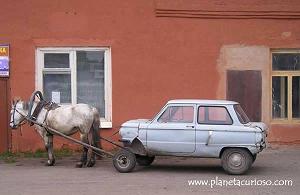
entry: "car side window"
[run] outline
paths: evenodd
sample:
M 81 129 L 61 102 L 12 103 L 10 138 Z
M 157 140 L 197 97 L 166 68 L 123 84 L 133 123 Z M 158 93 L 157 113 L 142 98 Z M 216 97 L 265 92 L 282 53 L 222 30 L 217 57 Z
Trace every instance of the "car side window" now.
M 194 107 L 192 106 L 169 106 L 163 113 L 160 117 L 159 116 L 158 122 L 163 123 L 175 123 L 173 122 L 180 123 L 192 123 L 194 118 Z
M 228 112 L 226 108 L 227 107 L 217 106 L 200 106 L 198 109 L 198 123 L 201 124 L 205 124 L 224 125 L 229 125 L 233 123 L 229 113 Z

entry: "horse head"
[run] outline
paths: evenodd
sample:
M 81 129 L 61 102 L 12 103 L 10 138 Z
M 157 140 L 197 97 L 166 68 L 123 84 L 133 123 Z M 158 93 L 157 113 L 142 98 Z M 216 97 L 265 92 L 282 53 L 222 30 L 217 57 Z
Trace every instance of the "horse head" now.
M 19 98 L 15 98 L 13 101 L 12 106 L 10 113 L 11 114 L 10 127 L 13 129 L 15 129 L 21 125 L 22 125 L 22 122 L 26 120 L 25 116 L 27 116 L 28 112 L 28 102 L 23 101 Z

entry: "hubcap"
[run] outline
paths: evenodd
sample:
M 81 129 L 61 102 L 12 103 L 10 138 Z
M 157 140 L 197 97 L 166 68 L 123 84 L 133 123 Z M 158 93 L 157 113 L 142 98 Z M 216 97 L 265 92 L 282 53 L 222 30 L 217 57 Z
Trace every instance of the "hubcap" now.
M 126 156 L 122 155 L 120 155 L 117 159 L 119 166 L 123 168 L 127 168 L 129 166 L 130 162 L 130 161 Z
M 238 167 L 242 164 L 242 160 L 243 158 L 241 154 L 237 153 L 234 153 L 230 155 L 229 159 L 229 163 L 231 166 Z

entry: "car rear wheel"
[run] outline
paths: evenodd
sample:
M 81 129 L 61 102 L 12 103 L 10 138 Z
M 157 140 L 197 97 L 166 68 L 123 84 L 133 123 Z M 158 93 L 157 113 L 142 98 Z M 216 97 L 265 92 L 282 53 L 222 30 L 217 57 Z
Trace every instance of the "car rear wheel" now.
M 119 172 L 124 173 L 130 172 L 135 168 L 136 164 L 136 158 L 134 153 L 130 152 L 130 151 L 125 149 L 121 149 L 114 155 L 113 160 L 113 164 L 114 166 Z
M 251 154 L 245 149 L 237 148 L 229 148 L 224 151 L 221 157 L 222 166 L 223 168 L 228 174 L 237 175 L 243 174 L 249 169 L 253 162 L 253 158 Z
M 147 166 L 151 165 L 155 158 L 155 156 L 151 157 L 148 156 L 136 155 L 136 159 L 138 164 L 141 166 Z

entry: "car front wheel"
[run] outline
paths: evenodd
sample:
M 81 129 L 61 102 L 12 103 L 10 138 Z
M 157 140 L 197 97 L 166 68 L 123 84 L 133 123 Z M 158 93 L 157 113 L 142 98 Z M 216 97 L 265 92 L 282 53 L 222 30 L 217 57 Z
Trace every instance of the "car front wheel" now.
M 221 157 L 222 166 L 225 171 L 229 174 L 236 175 L 244 174 L 250 167 L 253 162 L 253 158 L 251 154 L 245 149 L 237 148 L 229 148 L 224 151 Z
M 141 166 L 147 166 L 151 165 L 155 158 L 155 156 L 151 157 L 148 156 L 136 155 L 136 159 L 138 164 Z
M 136 162 L 136 158 L 134 153 L 130 152 L 130 151 L 125 149 L 121 149 L 114 155 L 113 160 L 113 164 L 114 166 L 119 172 L 124 173 L 130 172 L 135 168 Z

